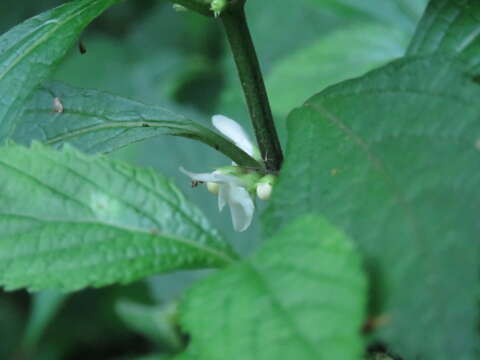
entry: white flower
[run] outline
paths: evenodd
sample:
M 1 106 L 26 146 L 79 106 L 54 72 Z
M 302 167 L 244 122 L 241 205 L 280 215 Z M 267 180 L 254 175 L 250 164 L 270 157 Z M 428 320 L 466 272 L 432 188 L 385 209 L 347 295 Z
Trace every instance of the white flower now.
M 262 200 L 269 200 L 271 196 L 273 188 L 273 185 L 275 181 L 275 176 L 271 175 L 266 175 L 257 182 L 256 189 L 257 196 Z
M 212 118 L 212 123 L 216 129 L 220 131 L 224 135 L 234 142 L 234 144 L 245 152 L 250 156 L 255 157 L 258 152 L 253 144 L 250 139 L 248 135 L 241 126 L 235 121 L 223 115 L 214 115 Z
M 234 167 L 216 170 L 211 173 L 193 173 L 181 168 L 179 169 L 193 180 L 207 183 L 207 189 L 213 193 L 218 193 L 218 205 L 221 212 L 227 203 L 229 205 L 234 229 L 240 232 L 246 230 L 250 225 L 253 217 L 255 206 L 250 192 L 251 182 L 246 175 L 243 179 L 235 175 L 240 175 L 242 168 Z M 216 129 L 231 140 L 238 147 L 251 156 L 255 156 L 258 152 L 245 131 L 237 122 L 223 115 L 213 115 L 212 122 Z
M 240 232 L 245 230 L 250 226 L 253 216 L 255 208 L 253 199 L 255 192 L 261 200 L 269 200 L 276 177 L 270 174 L 262 177 L 260 174 L 242 168 L 233 163 L 233 166 L 226 167 L 218 169 L 210 173 L 193 173 L 181 168 L 179 169 L 190 177 L 193 181 L 206 183 L 207 188 L 210 192 L 218 195 L 218 205 L 221 212 L 227 203 L 229 205 L 234 229 Z M 212 122 L 216 129 L 231 140 L 238 147 L 257 160 L 260 158 L 258 150 L 253 144 L 245 131 L 238 123 L 231 119 L 222 115 L 213 115 Z
M 257 194 L 258 197 L 262 200 L 266 200 L 270 199 L 272 191 L 272 185 L 267 183 L 262 183 L 258 185 L 256 190 Z
M 211 173 L 193 173 L 181 168 L 179 169 L 193 180 L 197 181 L 206 182 L 211 188 L 215 188 L 212 184 L 218 184 L 218 202 L 219 210 L 222 211 L 225 205 L 229 204 L 234 230 L 240 232 L 246 230 L 250 225 L 252 220 L 255 207 L 251 196 L 245 186 L 246 184 L 239 178 L 233 175 L 224 174 L 221 170 L 217 170 Z
M 218 195 L 220 190 L 220 185 L 217 183 L 211 182 L 207 182 L 206 184 L 208 191 L 215 195 Z

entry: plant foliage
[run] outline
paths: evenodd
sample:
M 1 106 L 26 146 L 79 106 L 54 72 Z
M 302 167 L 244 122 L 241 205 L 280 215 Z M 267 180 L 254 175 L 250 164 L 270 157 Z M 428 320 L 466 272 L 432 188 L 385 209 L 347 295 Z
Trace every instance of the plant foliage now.
M 17 299 L 22 293 L 0 294 L 0 358 L 31 360 L 93 358 L 81 342 L 115 343 L 115 358 L 196 360 L 369 359 L 475 360 L 479 356 L 480 172 L 480 3 L 476 0 L 356 0 L 242 1 L 215 0 L 127 1 L 107 13 L 84 34 L 84 29 L 119 0 L 73 0 L 22 22 L 0 36 L 0 285 L 7 291 L 25 289 L 34 293 L 28 321 Z M 228 203 L 233 215 L 249 218 L 262 211 L 262 233 L 251 231 L 235 235 L 222 217 L 203 215 L 218 204 L 220 208 Z M 192 184 L 220 194 L 216 202 L 183 185 L 174 185 L 181 166 L 203 169 Z M 245 120 L 250 112 L 259 150 L 251 144 L 246 131 L 229 118 L 217 117 L 216 126 L 228 139 L 206 125 L 205 119 L 218 113 Z M 114 159 L 109 153 L 122 149 L 116 156 L 160 167 L 154 170 Z M 12 6 L 12 19 L 0 19 L 0 25 L 21 21 L 15 6 L 6 0 L 4 7 Z M 230 47 L 224 46 L 216 20 L 226 28 Z M 83 319 L 84 308 L 94 307 L 95 319 Z M 277 139 L 277 126 L 285 146 L 284 163 Z M 162 135 L 188 138 L 178 144 Z M 244 15 L 244 4 L 252 32 L 252 42 Z M 40 1 L 26 11 L 39 12 Z M 193 273 L 176 273 L 180 270 L 207 270 Z M 80 36 L 91 41 L 86 49 Z M 111 356 L 99 350 L 101 360 Z M 272 97 L 272 112 L 265 88 Z M 215 150 L 230 159 L 215 157 Z M 253 43 L 258 45 L 260 62 Z

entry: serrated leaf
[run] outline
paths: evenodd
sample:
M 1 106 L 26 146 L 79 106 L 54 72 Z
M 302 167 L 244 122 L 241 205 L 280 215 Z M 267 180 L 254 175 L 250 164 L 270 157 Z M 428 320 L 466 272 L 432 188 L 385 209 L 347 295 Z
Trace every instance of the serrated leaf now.
M 285 163 L 270 206 L 263 218 L 271 234 L 286 221 L 306 213 L 320 212 L 358 243 L 365 255 L 375 281 L 374 315 L 389 319 L 377 333 L 405 359 L 476 359 L 474 346 L 478 341 L 478 294 L 477 290 L 480 247 L 478 243 L 480 203 L 478 188 L 480 181 L 480 155 L 479 150 L 480 118 L 480 87 L 465 74 L 465 64 L 448 57 L 405 58 L 358 79 L 335 86 L 315 96 L 291 114 L 288 121 L 289 141 Z
M 363 359 L 363 343 L 360 332 L 366 305 L 366 283 L 360 258 L 348 239 L 319 216 L 307 216 L 289 225 L 265 244 L 251 259 L 232 266 L 205 279 L 190 290 L 180 307 L 181 322 L 192 338 L 190 350 L 201 359 L 215 360 L 236 359 L 278 360 L 285 359 L 327 359 L 332 360 Z
M 14 127 L 13 123 L 20 111 L 23 103 L 37 86 L 49 76 L 55 67 L 63 57 L 85 27 L 94 19 L 118 0 L 77 0 L 63 5 L 34 17 L 15 27 L 0 37 L 0 142 L 11 135 Z
M 14 144 L 0 148 L 0 167 L 2 175 L 0 179 L 0 283 L 8 289 L 27 287 L 31 289 L 59 288 L 65 290 L 74 290 L 89 286 L 102 286 L 115 283 L 127 283 L 154 274 L 173 270 L 222 266 L 232 261 L 233 254 L 230 248 L 196 208 L 190 204 L 170 181 L 150 170 L 136 168 L 101 157 L 89 157 L 81 154 L 69 147 L 61 152 L 36 144 L 31 150 Z
M 25 110 L 13 137 L 15 141 L 29 144 L 33 140 L 37 140 L 59 147 L 67 142 L 88 153 L 110 152 L 129 144 L 164 134 L 189 138 L 200 141 L 223 153 L 239 164 L 255 168 L 260 166 L 256 161 L 223 137 L 204 126 L 169 111 L 159 106 L 148 105 L 119 96 L 95 90 L 78 89 L 59 83 L 45 84 L 37 91 Z M 54 108 L 54 101 L 60 102 L 60 110 Z

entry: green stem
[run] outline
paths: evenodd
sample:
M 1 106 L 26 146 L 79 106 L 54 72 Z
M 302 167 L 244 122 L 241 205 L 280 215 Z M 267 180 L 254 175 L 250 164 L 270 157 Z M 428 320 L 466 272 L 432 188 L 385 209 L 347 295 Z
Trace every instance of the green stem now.
M 260 150 L 268 171 L 276 172 L 280 169 L 283 158 L 281 147 L 275 127 L 271 110 L 259 63 L 246 19 L 244 9 L 244 0 L 232 0 L 228 10 L 222 13 L 221 17 L 235 61 L 243 90 L 246 100 Z

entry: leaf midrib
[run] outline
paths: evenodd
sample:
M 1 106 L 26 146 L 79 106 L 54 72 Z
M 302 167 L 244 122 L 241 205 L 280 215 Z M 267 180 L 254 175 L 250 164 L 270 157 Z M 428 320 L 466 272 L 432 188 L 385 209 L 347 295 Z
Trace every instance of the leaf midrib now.
M 320 354 L 305 334 L 301 331 L 292 317 L 271 289 L 267 281 L 257 269 L 254 262 L 245 262 L 245 268 L 255 280 L 251 283 L 256 285 L 256 287 L 267 294 L 273 309 L 276 309 L 276 313 L 280 315 L 291 331 L 299 341 L 299 342 L 304 344 L 307 352 L 313 356 L 312 358 L 321 359 Z
M 116 196 L 111 195 L 111 194 L 103 189 L 97 184 L 91 181 L 64 164 L 60 164 L 54 160 L 48 157 L 46 157 L 40 152 L 38 152 L 39 155 L 55 164 L 64 168 L 72 172 L 95 187 L 100 188 L 105 193 L 115 198 L 128 207 L 129 207 L 136 211 L 137 213 L 146 217 L 160 229 L 161 227 L 157 220 L 153 217 L 137 207 Z M 57 193 L 68 200 L 73 200 L 79 203 L 83 207 L 89 209 L 94 216 L 93 211 L 90 206 L 59 191 L 45 184 L 35 177 L 18 168 L 6 163 L 0 159 L 0 163 L 8 168 L 9 168 L 26 176 L 37 183 L 41 186 L 45 187 L 49 190 Z M 137 181 L 140 185 L 150 192 L 152 192 L 158 196 L 170 206 L 174 209 L 178 210 L 179 213 L 199 230 L 205 234 L 209 239 L 211 235 L 205 229 L 195 222 L 181 209 L 156 191 L 146 186 L 142 182 Z M 184 240 L 189 243 L 194 247 L 201 249 L 214 254 L 223 254 L 219 257 L 228 263 L 235 261 L 231 257 L 223 253 L 219 253 L 211 248 L 195 245 L 196 244 L 202 244 L 199 242 L 191 242 L 185 238 Z M 11 213 L 6 213 L 3 215 L 12 215 L 23 216 L 20 214 Z M 116 225 L 105 222 L 105 224 Z M 121 224 L 116 226 L 122 228 Z M 94 221 L 102 222 L 98 220 L 91 220 Z M 143 230 L 148 233 L 149 230 Z M 35 219 L 37 218 L 33 217 L 31 218 Z M 129 229 L 127 227 L 123 229 Z
M 32 220 L 40 223 L 37 227 L 23 231 L 16 232 L 9 235 L 9 237 L 19 234 L 34 233 L 40 230 L 38 227 L 46 223 L 49 224 L 64 224 L 87 225 L 96 225 L 133 233 L 140 233 L 149 235 L 153 238 L 160 237 L 177 242 L 213 255 L 223 262 L 227 264 L 234 262 L 235 260 L 226 254 L 220 252 L 215 249 L 206 246 L 202 243 L 190 240 L 185 238 L 159 232 L 152 234 L 150 229 L 145 229 L 137 227 L 121 225 L 105 221 L 95 220 L 85 220 L 79 219 L 75 220 L 53 219 L 45 219 L 37 216 L 27 215 L 16 213 L 11 213 L 1 212 L 0 216 L 8 216 Z M 6 257 L 0 258 L 2 261 L 16 258 L 33 256 L 42 252 L 35 251 L 28 254 L 16 255 L 11 258 Z M 46 250 L 45 253 L 47 253 L 52 250 Z M 69 247 L 70 249 L 74 247 Z
M 63 163 L 61 163 L 45 155 L 39 151 L 38 155 L 42 156 L 46 160 L 56 165 L 65 169 L 84 181 L 99 189 L 104 193 L 116 199 L 126 206 L 132 208 L 135 212 L 148 218 L 154 224 L 160 228 L 161 227 L 156 218 L 145 212 L 137 206 L 121 198 L 117 195 L 111 193 L 89 178 L 83 175 L 74 169 Z M 146 185 L 137 178 L 135 180 L 137 184 L 141 185 L 145 190 L 154 194 L 160 198 L 173 209 L 182 215 L 184 219 L 190 223 L 199 230 L 207 235 L 206 230 L 197 223 L 174 202 L 166 197 L 155 189 Z M 99 166 L 105 169 L 103 165 L 105 164 L 100 160 L 95 165 Z
M 173 131 L 177 128 L 180 130 L 184 130 L 184 126 L 188 126 L 188 124 L 177 124 L 167 121 L 160 120 L 156 121 L 147 121 L 140 120 L 136 121 L 131 121 L 127 122 L 121 121 L 108 121 L 108 123 L 97 124 L 73 130 L 53 138 L 48 138 L 43 141 L 47 144 L 53 144 L 57 143 L 89 133 L 92 133 L 104 130 L 113 129 L 128 129 L 148 127 L 153 128 L 165 128 Z

